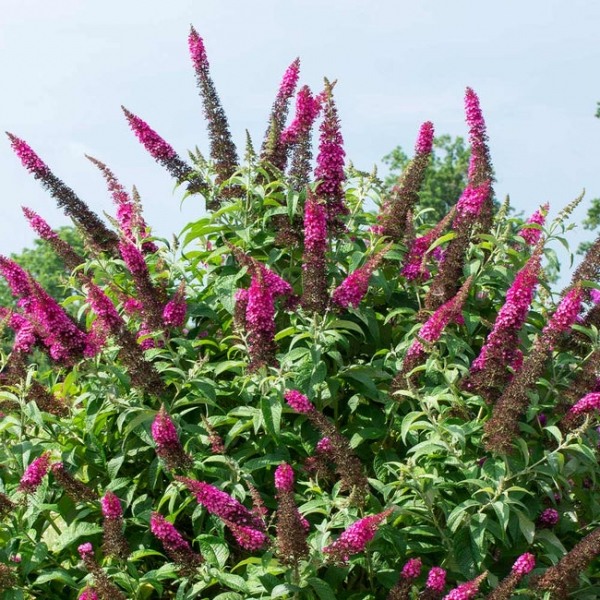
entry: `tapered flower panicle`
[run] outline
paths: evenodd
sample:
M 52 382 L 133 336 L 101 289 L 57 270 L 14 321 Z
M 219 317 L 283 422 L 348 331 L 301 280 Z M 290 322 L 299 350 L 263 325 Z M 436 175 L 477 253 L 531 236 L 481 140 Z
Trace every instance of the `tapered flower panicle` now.
M 600 392 L 592 392 L 587 394 L 577 401 L 569 410 L 563 418 L 561 422 L 561 428 L 566 431 L 571 430 L 583 422 L 583 417 L 588 414 L 595 411 L 600 411 Z
M 143 389 L 153 395 L 160 395 L 164 389 L 160 376 L 151 364 L 145 360 L 143 353 L 134 336 L 128 331 L 122 318 L 119 314 L 110 298 L 89 279 L 85 279 L 85 287 L 88 301 L 92 310 L 96 314 L 98 326 L 94 326 L 88 337 L 88 343 L 92 346 L 102 345 L 104 339 L 109 333 L 115 337 L 120 346 L 119 357 L 129 374 L 133 385 Z M 95 343 L 100 339 L 100 344 Z
M 383 521 L 391 514 L 392 510 L 389 509 L 380 513 L 368 516 L 358 520 L 341 533 L 335 541 L 324 548 L 323 552 L 336 562 L 341 563 L 345 563 L 349 560 L 350 556 L 363 552 L 369 542 L 373 539 L 378 528 Z
M 362 505 L 368 489 L 368 482 L 361 461 L 354 453 L 348 441 L 328 419 L 322 413 L 318 411 L 305 395 L 295 390 L 288 390 L 284 395 L 286 402 L 298 413 L 307 415 L 312 424 L 321 432 L 324 438 L 320 443 L 321 451 L 334 463 L 336 472 L 340 478 L 343 489 L 351 492 L 351 502 L 358 505 Z
M 446 326 L 460 317 L 463 306 L 468 294 L 473 278 L 469 277 L 462 286 L 454 298 L 448 301 L 434 312 L 419 330 L 417 337 L 406 352 L 401 370 L 394 379 L 391 387 L 392 391 L 405 388 L 409 373 L 424 362 L 427 352 L 426 345 L 435 343 L 440 337 Z
M 117 209 L 117 219 L 121 233 L 129 241 L 135 243 L 138 236 L 143 240 L 149 236 L 149 228 L 144 219 L 141 212 L 141 204 L 133 201 L 129 194 L 121 184 L 111 170 L 102 162 L 86 154 L 86 158 L 99 169 L 106 181 L 109 192 Z M 143 241 L 142 248 L 145 252 L 155 252 L 159 249 L 152 241 Z
M 510 382 L 496 403 L 491 417 L 486 423 L 484 427 L 486 434 L 484 444 L 488 450 L 503 454 L 510 451 L 514 438 L 519 434 L 519 420 L 529 404 L 529 392 L 535 385 L 542 373 L 547 360 L 562 334 L 568 331 L 575 321 L 580 311 L 584 293 L 580 286 L 575 286 L 564 296 L 550 320 L 534 343 L 532 349 L 518 372 Z
M 483 581 L 487 576 L 487 572 L 478 577 L 455 588 L 446 595 L 443 600 L 468 600 L 477 596 L 480 587 Z
M 302 273 L 303 294 L 301 302 L 305 310 L 323 314 L 328 304 L 326 251 L 327 247 L 327 213 L 325 205 L 316 198 L 310 191 L 305 203 L 304 222 L 304 247 Z
M 300 560 L 307 557 L 308 553 L 306 521 L 302 518 L 295 503 L 293 490 L 294 486 L 294 474 L 291 466 L 286 463 L 282 463 L 276 469 L 274 478 L 278 504 L 277 513 L 277 549 L 280 560 L 287 565 L 297 565 Z
M 476 186 L 493 179 L 493 173 L 489 151 L 487 143 L 488 139 L 485 121 L 482 113 L 478 96 L 470 87 L 467 87 L 465 94 L 465 107 L 466 119 L 469 130 L 469 140 L 471 148 L 471 156 L 468 176 L 470 181 Z
M 55 479 L 73 501 L 78 502 L 86 501 L 91 502 L 97 500 L 97 496 L 88 486 L 74 477 L 65 467 L 63 462 L 52 463 L 51 470 Z
M 126 558 L 129 553 L 129 545 L 123 533 L 123 511 L 121 503 L 118 497 L 113 492 L 109 491 L 101 498 L 101 508 L 104 519 L 103 524 L 103 550 L 105 554 L 122 558 Z
M 371 276 L 381 263 L 386 252 L 389 250 L 390 246 L 386 246 L 384 249 L 378 252 L 373 256 L 361 267 L 357 269 L 346 278 L 334 291 L 332 295 L 333 302 L 344 308 L 351 306 L 356 309 L 368 291 L 369 281 Z
M 446 572 L 444 568 L 438 567 L 433 567 L 429 572 L 426 583 L 426 589 L 439 593 L 443 592 L 446 584 Z
M 180 327 L 184 325 L 186 319 L 187 305 L 185 297 L 185 282 L 182 282 L 178 287 L 172 299 L 166 304 L 162 314 L 164 323 L 168 327 Z
M 119 251 L 128 269 L 131 273 L 141 305 L 141 311 L 145 322 L 151 330 L 162 330 L 164 325 L 163 320 L 163 313 L 165 301 L 164 292 L 161 288 L 154 285 L 151 278 L 144 256 L 140 249 L 134 244 L 126 240 L 122 240 L 119 244 Z
M 305 395 L 296 390 L 288 390 L 284 396 L 286 401 L 291 408 L 297 412 L 301 414 L 309 414 L 315 411 L 315 407 Z
M 289 109 L 289 103 L 295 91 L 299 76 L 300 62 L 298 57 L 287 69 L 280 84 L 278 92 L 272 108 L 269 120 L 269 126 L 267 130 L 261 151 L 261 159 L 270 163 L 282 172 L 285 168 L 288 156 L 288 146 L 282 138 L 286 120 Z
M 419 280 L 423 281 L 430 278 L 430 273 L 426 265 L 426 262 L 429 255 L 428 250 L 431 245 L 437 240 L 453 219 L 455 212 L 454 206 L 443 219 L 439 221 L 437 225 L 426 233 L 426 234 L 415 239 L 410 243 L 409 250 L 401 273 L 409 281 Z M 433 257 L 440 250 L 438 246 L 433 252 Z
M 247 526 L 262 531 L 264 530 L 264 523 L 239 502 L 228 494 L 209 484 L 191 479 L 177 476 L 176 479 L 185 485 L 195 497 L 199 504 L 203 506 L 212 514 L 227 522 L 233 523 L 240 526 Z
M 23 212 L 33 230 L 43 239 L 48 242 L 54 251 L 63 261 L 69 270 L 73 270 L 84 262 L 84 258 L 79 255 L 68 242 L 61 239 L 58 235 L 48 224 L 43 218 L 32 210 L 26 207 L 22 207 Z
M 488 336 L 478 356 L 472 364 L 469 375 L 463 384 L 466 389 L 474 390 L 488 400 L 493 401 L 499 396 L 511 377 L 508 367 L 515 364 L 515 360 L 520 356 L 519 343 L 519 333 L 525 322 L 537 285 L 541 259 L 542 245 L 538 245 L 531 257 L 517 275 L 513 283 L 507 292 L 505 302 L 498 313 L 492 330 Z
M 567 598 L 569 591 L 576 586 L 579 577 L 596 557 L 600 554 L 600 528 L 596 528 L 584 538 L 555 565 L 549 568 L 534 584 L 534 589 L 551 592 L 551 597 L 559 599 Z
M 71 365 L 82 357 L 86 344 L 86 336 L 57 302 L 25 271 L 15 262 L 0 255 L 0 272 L 6 280 L 14 296 L 19 298 L 19 305 L 23 311 L 25 320 L 34 328 L 25 332 L 32 342 L 31 334 L 35 334 L 36 339 L 40 339 L 46 347 L 51 358 L 62 364 Z
M 78 546 L 78 552 L 83 562 L 85 567 L 92 575 L 94 584 L 93 588 L 100 600 L 126 600 L 126 596 L 115 586 L 95 559 L 95 554 L 91 543 L 87 542 Z
M 531 216 L 526 222 L 524 228 L 520 230 L 519 235 L 524 238 L 527 244 L 534 247 L 539 241 L 542 235 L 542 229 L 549 209 L 549 205 L 547 202 Z
M 184 451 L 174 424 L 163 405 L 157 414 L 151 426 L 151 431 L 153 439 L 156 444 L 156 450 L 159 457 L 164 460 L 167 468 L 172 469 L 189 467 L 193 461 Z
M 390 591 L 387 597 L 387 600 L 409 600 L 410 596 L 410 592 L 414 581 L 420 575 L 422 564 L 421 558 L 412 558 L 405 564 L 401 572 L 398 583 Z
M 168 521 L 159 513 L 153 512 L 150 521 L 150 527 L 151 531 L 156 538 L 160 540 L 168 556 L 190 574 L 203 562 L 202 556 L 193 551 L 189 543 L 183 537 L 173 524 Z
M 518 557 L 513 566 L 511 572 L 506 576 L 486 598 L 486 600 L 509 600 L 513 597 L 513 593 L 519 582 L 523 577 L 531 572 L 535 566 L 535 558 L 531 553 L 526 553 Z
M 99 600 L 99 597 L 96 591 L 93 587 L 87 587 L 83 589 L 78 597 L 78 600 Z
M 28 466 L 20 480 L 19 485 L 19 490 L 26 493 L 31 493 L 35 492 L 42 482 L 43 479 L 48 472 L 50 465 L 50 452 L 45 452 L 37 458 Z
M 321 97 L 313 97 L 308 86 L 304 86 L 298 93 L 297 97 L 295 118 L 290 125 L 282 134 L 282 142 L 292 147 L 291 165 L 289 171 L 290 184 L 297 192 L 305 189 L 309 182 L 312 156 L 312 149 L 311 130 L 322 108 Z
M 234 174 L 238 163 L 237 150 L 232 140 L 227 119 L 209 72 L 209 65 L 203 40 L 192 26 L 188 39 L 190 53 L 195 71 L 199 90 L 203 101 L 204 113 L 207 123 L 210 142 L 210 155 L 215 164 L 217 175 L 217 185 L 228 179 Z M 217 208 L 220 200 L 216 199 L 210 202 L 208 208 Z M 232 187 L 227 193 L 235 191 Z
M 275 355 L 276 348 L 275 339 L 276 326 L 275 321 L 275 307 L 273 291 L 268 285 L 263 273 L 257 272 L 252 278 L 250 287 L 247 295 L 246 322 L 250 360 L 249 369 L 254 370 L 264 366 L 272 365 L 276 362 Z
M 344 170 L 345 154 L 337 110 L 333 96 L 333 86 L 326 81 L 323 106 L 324 114 L 320 130 L 319 150 L 316 161 L 315 177 L 319 182 L 316 191 L 317 196 L 325 199 L 327 213 L 328 225 L 331 230 L 335 230 L 341 227 L 340 216 L 348 213 L 348 209 L 345 204 L 343 185 L 345 178 Z
M 544 328 L 543 333 L 554 338 L 568 331 L 575 322 L 581 310 L 584 297 L 584 292 L 583 288 L 579 286 L 575 286 L 565 294 L 548 323 Z
M 189 181 L 187 188 L 189 192 L 201 192 L 206 190 L 206 183 L 200 179 L 199 175 L 182 159 L 178 155 L 172 146 L 166 142 L 163 138 L 142 119 L 131 112 L 123 106 L 121 107 L 130 127 L 140 142 L 153 158 L 167 170 L 178 182 Z
M 93 247 L 100 251 L 115 253 L 118 239 L 115 233 L 109 230 L 99 218 L 74 192 L 52 173 L 48 167 L 29 146 L 26 142 L 9 133 L 8 134 L 12 148 L 21 160 L 26 169 L 30 171 L 42 184 L 56 200 L 58 205 L 81 229 Z
M 407 218 L 419 200 L 419 192 L 422 186 L 427 168 L 429 164 L 433 141 L 434 128 L 432 122 L 426 122 L 421 127 L 415 147 L 416 154 L 406 167 L 400 177 L 397 184 L 392 188 L 390 195 L 385 201 L 377 218 L 378 224 L 375 230 L 380 234 L 388 237 L 399 243 L 405 237 Z

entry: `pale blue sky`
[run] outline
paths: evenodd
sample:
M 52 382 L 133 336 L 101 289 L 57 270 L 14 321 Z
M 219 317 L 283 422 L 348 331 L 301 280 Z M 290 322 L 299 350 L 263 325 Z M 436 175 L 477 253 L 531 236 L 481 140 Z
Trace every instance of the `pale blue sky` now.
M 113 210 L 100 176 L 82 156 L 87 152 L 108 163 L 125 185 L 136 184 L 142 194 L 147 219 L 158 234 L 168 235 L 202 214 L 203 206 L 190 198 L 181 209 L 169 175 L 151 159 L 131 134 L 119 109 L 121 103 L 150 123 L 183 155 L 188 147 L 208 148 L 206 132 L 187 49 L 187 31 L 192 23 L 205 40 L 213 76 L 237 143 L 242 146 L 246 127 L 259 144 L 282 72 L 297 55 L 302 59 L 301 81 L 319 89 L 323 76 L 338 80 L 336 93 L 348 157 L 360 168 L 368 170 L 397 144 L 411 149 L 421 121 L 432 120 L 438 133 L 465 134 L 462 100 L 467 84 L 478 92 L 487 123 L 499 197 L 509 193 L 515 207 L 528 213 L 548 200 L 553 216 L 585 187 L 587 200 L 600 195 L 600 121 L 593 117 L 600 90 L 597 74 L 600 63 L 600 2 L 589 0 L 510 0 L 481 2 L 474 0 L 368 0 L 245 0 L 147 0 L 87 2 L 80 0 L 3 0 L 0 18 L 1 127 L 25 138 L 58 175 L 98 212 Z M 0 188 L 3 217 L 0 221 L 0 254 L 19 250 L 34 239 L 18 207 L 24 204 L 41 213 L 54 227 L 66 222 L 50 197 L 18 163 L 7 142 L 0 142 Z M 584 216 L 585 203 L 575 217 Z M 571 235 L 576 244 L 583 234 Z

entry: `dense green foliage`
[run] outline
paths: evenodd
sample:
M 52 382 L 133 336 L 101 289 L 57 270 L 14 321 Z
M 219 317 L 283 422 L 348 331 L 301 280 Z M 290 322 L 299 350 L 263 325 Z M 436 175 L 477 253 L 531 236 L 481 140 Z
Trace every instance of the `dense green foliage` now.
M 215 210 L 187 225 L 174 244 L 149 238 L 145 229 L 120 230 L 120 254 L 104 233 L 105 249 L 93 248 L 68 281 L 75 292 L 64 305 L 71 318 L 66 325 L 33 283 L 14 285 L 21 313 L 31 318 L 37 349 L 56 353 L 56 330 L 77 326 L 89 345 L 74 348 L 74 335 L 61 340 L 73 353 L 41 365 L 20 347 L 3 357 L 0 505 L 0 583 L 6 600 L 75 598 L 92 584 L 99 598 L 249 600 L 272 598 L 311 600 L 371 600 L 442 597 L 457 586 L 476 579 L 476 583 L 447 598 L 510 597 L 564 598 L 563 582 L 574 598 L 591 600 L 600 596 L 600 565 L 593 559 L 600 549 L 592 543 L 600 521 L 597 409 L 569 422 L 569 406 L 594 389 L 599 344 L 596 320 L 568 321 L 554 338 L 546 333 L 559 298 L 553 298 L 544 277 L 510 349 L 525 353 L 524 367 L 503 364 L 500 376 L 508 390 L 536 370 L 523 392 L 527 400 L 506 450 L 489 444 L 495 432 L 485 428 L 503 402 L 504 390 L 476 394 L 466 383 L 517 275 L 532 266 L 544 245 L 563 239 L 571 206 L 546 227 L 524 225 L 505 205 L 487 219 L 465 209 L 438 231 L 434 226 L 465 188 L 489 192 L 489 180 L 475 184 L 478 174 L 467 177 L 468 154 L 461 140 L 439 139 L 444 156 L 433 159 L 435 177 L 426 174 L 421 204 L 407 211 L 412 223 L 398 239 L 381 233 L 381 217 L 364 207 L 377 205 L 380 215 L 399 206 L 379 180 L 354 171 L 346 172 L 341 197 L 325 186 L 340 155 L 331 87 L 326 85 L 317 178 L 304 185 L 272 162 L 286 159 L 275 134 L 282 111 L 277 102 L 261 157 L 248 148 L 245 159 L 227 168 L 198 156 L 191 168 L 152 137 L 152 149 L 187 189 L 185 202 L 207 202 Z M 28 169 L 55 195 L 81 209 L 26 145 L 12 141 Z M 404 275 L 414 238 L 432 231 L 436 234 L 418 257 L 431 276 L 413 280 Z M 433 307 L 431 294 L 460 240 L 459 279 L 444 283 L 453 292 Z M 212 124 L 222 118 L 205 62 L 195 66 Z M 569 293 L 585 294 L 597 285 L 598 256 L 590 255 Z M 157 512 L 176 526 L 185 541 L 158 541 Z M 535 555 L 536 569 L 510 576 L 513 563 L 526 552 Z M 439 589 L 426 587 L 427 569 L 445 568 L 448 582 Z M 186 318 L 175 318 L 165 307 L 185 293 Z M 299 391 L 313 403 L 307 407 L 289 400 L 289 391 Z M 407 173 L 404 155 L 396 151 L 391 163 Z M 422 562 L 424 572 L 402 570 L 410 559 Z M 399 196 L 417 200 L 404 177 Z M 552 586 L 537 586 L 535 579 L 553 574 Z M 18 279 L 5 261 L 1 272 L 14 283 Z M 226 500 L 205 483 L 227 493 L 243 505 Z M 25 286 L 39 304 L 23 302 Z M 419 164 L 426 165 L 428 152 L 421 143 Z M 196 61 L 204 58 L 197 44 L 191 52 Z M 536 251 L 534 239 L 544 229 L 544 237 Z M 373 518 L 371 530 L 361 518 Z

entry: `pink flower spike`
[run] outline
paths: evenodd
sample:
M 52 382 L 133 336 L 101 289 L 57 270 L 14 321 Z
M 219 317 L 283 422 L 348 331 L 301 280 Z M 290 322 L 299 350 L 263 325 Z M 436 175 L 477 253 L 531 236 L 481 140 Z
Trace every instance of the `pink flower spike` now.
M 90 587 L 85 587 L 82 591 L 80 595 L 78 596 L 78 600 L 99 600 L 99 598 L 94 588 Z
M 55 239 L 59 236 L 56 233 L 48 224 L 44 219 L 32 210 L 26 207 L 22 207 L 23 212 L 33 230 L 43 239 L 47 240 Z
M 584 296 L 584 290 L 579 286 L 575 286 L 563 297 L 556 310 L 545 327 L 542 333 L 554 333 L 559 334 L 567 332 L 575 322 L 579 314 Z
M 264 546 L 268 539 L 266 534 L 261 531 L 248 526 L 243 526 L 226 520 L 225 523 L 230 529 L 239 545 L 243 548 L 252 551 L 258 550 Z
M 191 58 L 195 69 L 199 70 L 208 69 L 209 65 L 205 48 L 204 41 L 192 26 L 190 32 L 188 39 L 188 45 Z
M 422 562 L 420 558 L 412 558 L 407 561 L 402 570 L 401 575 L 403 579 L 409 580 L 416 579 L 420 574 L 422 566 Z
M 434 133 L 434 127 L 432 122 L 428 121 L 423 123 L 420 129 L 418 138 L 415 147 L 415 154 L 430 154 L 432 150 L 433 145 Z
M 479 588 L 487 573 L 459 586 L 452 590 L 445 596 L 443 600 L 468 600 L 475 597 L 478 593 Z
M 28 467 L 21 478 L 18 489 L 23 492 L 28 493 L 34 493 L 41 483 L 44 477 L 48 472 L 50 465 L 50 452 L 45 452 L 32 462 Z
M 89 559 L 94 557 L 94 552 L 92 544 L 89 542 L 79 545 L 78 548 L 78 552 L 80 556 L 83 560 Z
M 525 553 L 519 556 L 513 565 L 512 570 L 513 573 L 518 576 L 521 577 L 530 573 L 534 569 L 535 565 L 535 558 L 533 554 L 529 553 Z
M 446 584 L 446 572 L 443 568 L 439 567 L 434 567 L 430 569 L 426 583 L 426 588 L 439 593 L 443 591 Z
M 525 239 L 526 243 L 530 246 L 535 246 L 541 237 L 542 233 L 541 227 L 544 225 L 546 216 L 549 209 L 549 204 L 547 203 L 541 207 L 526 221 L 524 228 L 520 230 L 519 235 Z M 529 225 L 537 225 L 540 227 L 526 227 Z
M 132 130 L 140 142 L 156 161 L 168 162 L 177 156 L 175 150 L 155 131 L 144 121 L 123 107 L 122 108 Z
M 163 312 L 163 321 L 166 326 L 175 327 L 181 327 L 185 322 L 187 310 L 187 304 L 185 298 L 185 283 L 181 283 L 172 299 L 165 305 Z
M 101 503 L 102 513 L 105 518 L 110 519 L 121 519 L 123 514 L 121 503 L 118 497 L 113 493 L 113 492 L 109 491 L 101 498 Z
M 31 148 L 25 141 L 8 132 L 6 132 L 11 142 L 11 146 L 21 161 L 24 167 L 37 178 L 46 177 L 50 174 L 50 169 Z
M 283 463 L 277 467 L 274 477 L 275 481 L 275 488 L 280 492 L 293 492 L 294 480 L 294 473 L 292 468 L 288 463 Z
M 576 415 L 585 414 L 594 410 L 600 410 L 600 392 L 593 392 L 586 395 L 579 400 L 576 404 L 572 406 L 569 412 L 572 415 Z
M 308 414 L 314 411 L 315 409 L 313 405 L 307 397 L 303 394 L 296 390 L 288 390 L 284 395 L 285 400 L 292 409 L 301 414 Z
M 391 508 L 380 513 L 362 518 L 357 521 L 348 527 L 335 541 L 324 548 L 323 552 L 331 556 L 335 561 L 343 563 L 347 562 L 350 556 L 364 551 L 368 542 L 373 539 L 379 526 L 391 513 Z

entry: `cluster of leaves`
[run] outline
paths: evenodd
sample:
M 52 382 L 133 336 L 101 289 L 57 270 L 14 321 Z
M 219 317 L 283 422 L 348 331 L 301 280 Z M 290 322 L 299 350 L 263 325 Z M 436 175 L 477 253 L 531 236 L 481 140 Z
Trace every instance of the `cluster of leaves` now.
M 88 584 L 101 589 L 105 577 L 128 598 L 243 600 L 286 598 L 313 600 L 438 597 L 417 571 L 400 595 L 394 595 L 405 562 L 417 558 L 426 568 L 443 567 L 449 576 L 446 590 L 477 578 L 481 594 L 493 594 L 519 555 L 534 553 L 537 566 L 519 593 L 551 597 L 530 583 L 564 558 L 600 520 L 598 435 L 589 416 L 577 429 L 560 428 L 559 399 L 580 375 L 584 358 L 599 347 L 596 326 L 575 325 L 570 335 L 584 341 L 572 347 L 563 339 L 529 391 L 530 400 L 511 453 L 493 453 L 485 445 L 484 429 L 494 405 L 462 386 L 516 277 L 533 252 L 519 232 L 522 222 L 501 207 L 487 232 L 475 229 L 468 242 L 460 282 L 469 281 L 460 318 L 449 324 L 433 344 L 418 337 L 423 321 L 432 313 L 423 306 L 440 267 L 430 259 L 431 278 L 415 284 L 402 276 L 411 236 L 393 241 L 378 232 L 379 219 L 364 206 L 386 207 L 387 191 L 374 177 L 349 171 L 343 189 L 344 210 L 337 213 L 338 226 L 330 230 L 324 269 L 328 296 L 375 255 L 382 255 L 361 303 L 355 307 L 329 301 L 323 310 L 309 310 L 292 300 L 303 295 L 306 254 L 301 242 L 303 209 L 319 190 L 320 181 L 298 188 L 282 171 L 249 150 L 227 179 L 210 161 L 197 156 L 194 168 L 183 173 L 185 182 L 195 181 L 216 210 L 185 227 L 176 248 L 161 239 L 144 257 L 153 288 L 162 298 L 174 295 L 183 282 L 187 305 L 186 322 L 178 326 L 148 331 L 139 313 L 124 310 L 128 298 L 146 301 L 127 262 L 111 252 L 93 251 L 70 279 L 74 294 L 64 303 L 80 328 L 89 330 L 97 319 L 87 295 L 90 281 L 105 291 L 126 322 L 126 330 L 145 343 L 145 367 L 161 385 L 145 385 L 124 358 L 121 338 L 113 332 L 98 355 L 66 365 L 30 358 L 25 377 L 2 386 L 0 520 L 0 582 L 6 599 L 76 597 Z M 254 349 L 250 324 L 239 316 L 239 291 L 260 280 L 258 264 L 265 266 L 292 286 L 289 301 L 275 300 L 274 360 L 261 365 L 252 362 Z M 263 520 L 267 539 L 260 548 L 248 550 L 225 521 L 197 501 L 177 475 L 208 483 L 229 494 Z M 284 507 L 274 473 L 285 462 L 294 472 L 293 501 L 305 524 L 306 552 L 291 559 L 280 552 L 287 532 L 280 524 Z M 175 525 L 202 563 L 184 570 L 151 531 L 152 514 L 158 512 Z M 357 457 L 368 484 L 361 495 L 344 484 L 344 465 L 318 455 L 323 429 L 334 433 L 347 455 Z M 330 544 L 361 517 L 383 514 L 376 536 L 359 550 L 333 560 Z M 77 499 L 52 471 L 33 486 L 23 484 L 23 475 L 34 459 L 44 456 L 59 462 L 93 494 Z M 543 279 L 520 336 L 520 348 L 526 355 L 556 307 Z M 107 517 L 99 498 L 115 493 L 124 510 L 119 526 L 129 549 L 115 554 L 106 539 Z M 154 428 L 162 406 L 175 424 L 186 460 L 170 461 Z M 580 569 L 571 590 L 574 599 L 600 596 L 598 565 Z M 408 374 L 406 385 L 394 385 L 408 349 L 417 339 L 427 346 L 424 361 Z M 432 230 L 435 190 L 427 187 L 427 206 L 412 216 L 417 235 Z M 63 413 L 41 410 L 32 391 L 34 383 L 43 386 L 67 408 Z M 308 396 L 318 417 L 298 413 L 283 398 L 292 389 Z M 546 241 L 563 238 L 565 213 L 548 227 Z M 438 237 L 427 250 L 446 249 L 458 235 L 455 230 Z M 297 243 L 282 243 L 282 228 L 296 233 Z M 558 512 L 558 521 L 539 518 L 550 507 Z M 81 545 L 90 543 L 97 553 L 93 563 Z M 151 240 L 146 233 L 136 239 L 140 251 Z M 174 165 L 173 153 L 163 151 L 163 164 Z M 203 85 L 212 92 L 202 66 Z

